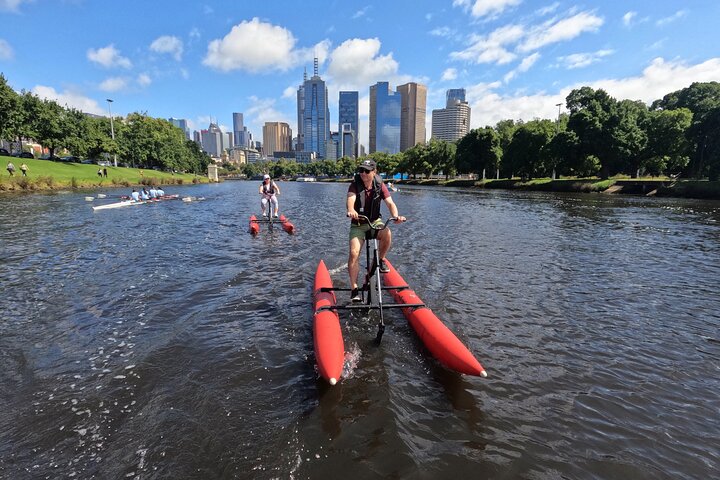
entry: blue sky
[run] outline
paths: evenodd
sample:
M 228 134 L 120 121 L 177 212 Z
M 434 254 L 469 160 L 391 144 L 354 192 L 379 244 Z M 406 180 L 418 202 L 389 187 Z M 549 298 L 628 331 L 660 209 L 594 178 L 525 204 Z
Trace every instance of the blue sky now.
M 207 1 L 203 2 L 67 0 L 0 0 L 0 70 L 15 90 L 30 90 L 42 97 L 95 114 L 107 114 L 107 98 L 113 99 L 113 114 L 124 115 L 136 111 L 163 118 L 186 118 L 194 129 L 206 128 L 212 117 L 225 131 L 232 130 L 232 112 L 243 112 L 248 129 L 260 140 L 264 121 L 286 121 L 296 134 L 296 91 L 306 69 L 312 75 L 314 55 L 320 59 L 320 73 L 329 87 L 332 129 L 337 130 L 337 102 L 339 90 L 360 91 L 360 142 L 367 146 L 368 87 L 378 81 L 389 81 L 393 86 L 412 81 L 428 86 L 427 133 L 430 137 L 430 110 L 444 107 L 445 90 L 465 87 L 472 110 L 472 128 L 493 125 L 501 119 L 557 118 L 558 106 L 572 89 L 585 85 L 607 90 L 612 96 L 649 102 L 695 81 L 720 81 L 719 27 L 720 3 L 716 0 L 671 1 L 667 0 L 583 1 L 480 0 L 292 1 Z

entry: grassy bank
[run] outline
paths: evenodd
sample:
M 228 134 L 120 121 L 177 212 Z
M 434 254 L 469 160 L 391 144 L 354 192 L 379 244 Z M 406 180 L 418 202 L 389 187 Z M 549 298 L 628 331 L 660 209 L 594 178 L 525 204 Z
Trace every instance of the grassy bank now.
M 204 182 L 208 182 L 207 177 L 190 174 L 175 174 L 151 170 L 117 167 L 101 167 L 97 165 L 60 162 L 0 156 L 0 192 L 44 190 L 75 188 L 119 187 L 127 187 L 140 185 L 181 184 L 190 184 Z M 15 175 L 11 177 L 5 167 L 9 161 L 15 165 Z M 108 178 L 99 177 L 97 173 L 100 168 L 107 168 Z M 19 167 L 24 163 L 28 166 L 27 177 L 23 177 Z
M 720 182 L 713 182 L 698 180 L 675 180 L 667 178 L 649 178 L 631 179 L 627 177 L 618 177 L 605 180 L 597 178 L 577 179 L 573 178 L 552 180 L 548 178 L 543 178 L 524 181 L 517 179 L 489 179 L 483 180 L 453 179 L 449 180 L 439 179 L 412 179 L 396 181 L 396 184 L 419 185 L 434 185 L 458 187 L 472 187 L 492 189 L 504 189 L 563 192 L 600 192 L 618 194 L 647 195 L 708 199 L 720 199 Z

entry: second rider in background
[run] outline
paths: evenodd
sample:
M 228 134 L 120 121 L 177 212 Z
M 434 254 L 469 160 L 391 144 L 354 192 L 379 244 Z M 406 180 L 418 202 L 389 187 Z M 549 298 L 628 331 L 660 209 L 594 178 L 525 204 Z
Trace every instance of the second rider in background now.
M 395 223 L 400 223 L 406 220 L 404 216 L 399 216 L 397 207 L 392 199 L 389 191 L 376 171 L 376 163 L 372 160 L 365 160 L 358 167 L 354 181 L 350 184 L 347 195 L 347 216 L 351 218 L 348 265 L 351 289 L 351 301 L 355 302 L 360 301 L 360 297 L 357 284 L 357 279 L 359 272 L 359 257 L 361 248 L 365 239 L 365 234 L 370 230 L 370 226 L 365 219 L 360 219 L 359 215 L 363 215 L 369 219 L 373 226 L 382 225 L 380 209 L 383 199 L 390 213 L 391 218 L 396 217 Z M 391 230 L 387 228 L 377 232 L 377 238 L 379 242 L 379 256 L 380 260 L 379 271 L 385 273 L 389 270 L 384 261 L 385 257 L 391 246 Z
M 260 187 L 259 192 L 262 196 L 261 203 L 262 213 L 263 217 L 267 217 L 271 213 L 267 210 L 268 206 L 268 202 L 272 202 L 274 209 L 274 217 L 279 217 L 279 203 L 276 196 L 280 194 L 280 190 L 276 183 L 272 180 L 268 174 L 265 174 L 263 178 L 263 182 Z

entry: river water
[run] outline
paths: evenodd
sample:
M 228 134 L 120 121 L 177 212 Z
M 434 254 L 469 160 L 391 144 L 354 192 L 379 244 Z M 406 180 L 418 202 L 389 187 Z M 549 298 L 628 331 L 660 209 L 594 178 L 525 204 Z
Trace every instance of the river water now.
M 254 239 L 247 232 L 247 218 L 259 208 L 256 182 L 229 183 L 171 188 L 167 192 L 206 197 L 204 201 L 186 203 L 179 201 L 93 212 L 84 192 L 0 196 L 0 477 L 11 479 L 61 478 L 154 479 L 178 478 L 403 479 L 717 478 L 720 464 L 720 203 L 676 199 L 404 187 L 392 196 L 409 222 L 392 227 L 395 243 L 388 257 L 420 296 L 475 354 L 489 373 L 488 379 L 461 376 L 441 368 L 423 349 L 399 311 L 389 313 L 382 345 L 374 345 L 376 316 L 341 314 L 348 361 L 344 381 L 332 388 L 317 379 L 312 343 L 311 283 L 318 260 L 325 259 L 337 286 L 346 286 L 347 222 L 344 216 L 345 185 L 282 182 L 281 209 L 297 226 L 297 235 L 265 231 Z

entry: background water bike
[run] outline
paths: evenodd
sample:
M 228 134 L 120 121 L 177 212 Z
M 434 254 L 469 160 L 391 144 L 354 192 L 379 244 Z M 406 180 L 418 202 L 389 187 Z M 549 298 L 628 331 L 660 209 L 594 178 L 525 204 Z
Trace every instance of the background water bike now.
M 267 224 L 268 229 L 271 233 L 274 229 L 274 226 L 279 224 L 286 233 L 293 234 L 295 230 L 294 225 L 283 215 L 276 217 L 276 213 L 274 203 L 268 200 L 267 205 L 268 205 L 267 210 L 268 216 L 264 216 L 259 220 L 255 215 L 251 215 L 249 222 L 249 232 L 253 235 L 257 235 L 260 231 L 260 224 Z
M 342 374 L 345 355 L 344 344 L 338 312 L 342 310 L 375 310 L 379 312 L 379 321 L 376 342 L 380 342 L 385 330 L 384 313 L 386 309 L 400 308 L 405 317 L 429 351 L 438 361 L 448 368 L 464 374 L 487 377 L 486 371 L 467 348 L 419 298 L 386 258 L 385 262 L 389 272 L 380 273 L 377 233 L 385 228 L 394 217 L 375 228 L 371 227 L 366 236 L 366 273 L 364 282 L 360 289 L 362 302 L 355 304 L 338 305 L 335 291 L 349 292 L 350 288 L 335 288 L 325 263 L 321 259 L 316 270 L 313 291 L 313 303 L 314 307 L 313 326 L 314 345 L 319 374 L 332 385 L 336 384 Z M 384 291 L 389 292 L 395 303 L 385 303 L 383 295 Z M 370 223 L 365 215 L 360 217 Z

